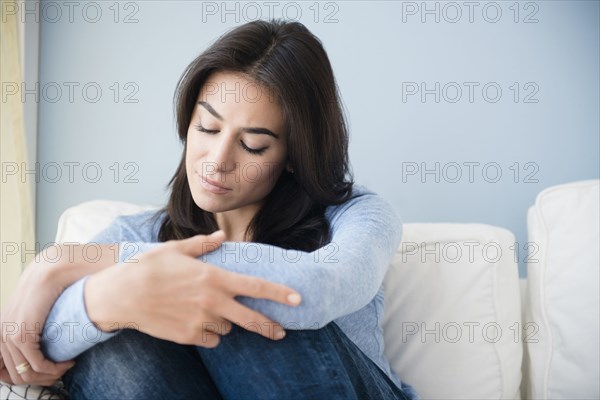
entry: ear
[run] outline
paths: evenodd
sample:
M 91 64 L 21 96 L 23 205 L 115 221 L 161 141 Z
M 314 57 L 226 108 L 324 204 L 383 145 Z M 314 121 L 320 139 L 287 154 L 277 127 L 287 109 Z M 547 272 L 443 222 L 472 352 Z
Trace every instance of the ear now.
M 289 160 L 286 164 L 286 169 L 288 172 L 293 174 L 294 172 L 294 170 L 292 166 L 290 161 Z

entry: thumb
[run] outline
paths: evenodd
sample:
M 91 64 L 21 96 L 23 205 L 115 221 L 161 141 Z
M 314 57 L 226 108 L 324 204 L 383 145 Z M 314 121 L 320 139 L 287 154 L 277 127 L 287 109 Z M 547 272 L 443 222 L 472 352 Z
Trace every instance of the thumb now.
M 221 229 L 209 235 L 197 235 L 180 241 L 180 246 L 178 246 L 183 253 L 192 257 L 197 257 L 201 255 L 212 251 L 218 248 L 222 244 L 225 239 L 225 234 Z

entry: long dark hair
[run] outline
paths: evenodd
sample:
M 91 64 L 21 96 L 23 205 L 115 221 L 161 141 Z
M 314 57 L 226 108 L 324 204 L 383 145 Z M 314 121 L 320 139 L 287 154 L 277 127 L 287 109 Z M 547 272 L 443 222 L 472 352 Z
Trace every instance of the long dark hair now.
M 270 244 L 289 249 L 312 251 L 330 242 L 329 225 L 324 216 L 325 206 L 342 203 L 351 197 L 353 184 L 348 157 L 348 131 L 331 64 L 320 41 L 302 23 L 274 20 L 270 21 L 253 21 L 236 28 L 223 35 L 189 65 L 179 80 L 174 98 L 178 134 L 185 147 L 178 168 L 170 181 L 171 193 L 168 203 L 164 210 L 167 215 L 160 228 L 158 241 L 187 238 L 197 234 L 208 234 L 217 230 L 218 226 L 213 214 L 201 209 L 194 203 L 188 184 L 185 162 L 188 129 L 199 93 L 210 74 L 219 71 L 243 74 L 262 87 L 268 89 L 282 109 L 288 140 L 288 160 L 294 173 L 284 170 L 272 190 L 265 199 L 263 205 L 251 221 L 246 232 L 254 242 Z

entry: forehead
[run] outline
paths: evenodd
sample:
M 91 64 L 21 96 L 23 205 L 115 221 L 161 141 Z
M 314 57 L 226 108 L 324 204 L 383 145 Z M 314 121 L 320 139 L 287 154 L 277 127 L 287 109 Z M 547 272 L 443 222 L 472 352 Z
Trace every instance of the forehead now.
M 240 73 L 219 71 L 210 75 L 202 87 L 198 97 L 198 101 L 204 101 L 208 103 L 220 114 L 226 119 L 229 113 L 237 115 L 242 114 L 258 122 L 263 121 L 279 125 L 282 124 L 284 119 L 281 107 L 273 91 L 269 88 L 259 84 L 247 76 Z M 229 115 L 231 118 L 235 115 Z
M 238 72 L 218 71 L 209 75 L 201 89 L 201 95 L 210 96 L 222 96 L 224 100 L 230 100 L 245 101 L 253 103 L 261 103 L 263 102 L 278 105 L 274 91 L 267 87 L 257 82 L 248 76 Z

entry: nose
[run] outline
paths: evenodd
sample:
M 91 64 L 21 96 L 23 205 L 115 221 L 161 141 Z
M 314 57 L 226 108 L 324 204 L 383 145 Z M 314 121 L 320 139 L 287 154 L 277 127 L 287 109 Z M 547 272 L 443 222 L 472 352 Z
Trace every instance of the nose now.
M 236 165 L 234 154 L 235 152 L 234 146 L 237 140 L 235 135 L 228 135 L 221 131 L 221 135 L 217 135 L 216 140 L 212 143 L 212 147 L 210 153 L 210 162 L 214 163 L 215 168 L 218 172 L 225 173 L 235 171 Z

